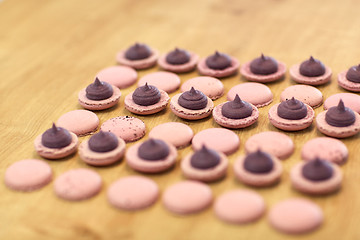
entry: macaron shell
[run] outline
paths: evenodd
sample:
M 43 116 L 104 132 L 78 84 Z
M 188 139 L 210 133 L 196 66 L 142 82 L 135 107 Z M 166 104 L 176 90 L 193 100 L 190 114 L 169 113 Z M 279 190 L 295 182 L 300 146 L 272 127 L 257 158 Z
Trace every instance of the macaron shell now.
M 138 75 L 136 71 L 132 68 L 127 66 L 113 66 L 106 68 L 97 73 L 96 76 L 100 81 L 103 81 L 122 89 L 129 87 L 135 83 L 138 77 Z
M 108 120 L 104 122 L 101 126 L 101 130 L 104 131 L 112 132 L 113 133 L 117 136 L 121 138 L 126 142 L 132 142 L 141 139 L 145 134 L 146 130 L 145 123 L 139 119 L 134 117 L 124 116 L 120 116 Z
M 116 56 L 116 59 L 118 63 L 126 66 L 132 67 L 132 68 L 141 70 L 142 69 L 146 69 L 152 67 L 156 64 L 159 54 L 157 50 L 155 49 L 151 49 L 152 54 L 147 58 L 146 59 L 136 60 L 130 60 L 125 57 L 125 50 L 118 52 Z
M 184 119 L 191 120 L 196 120 L 205 118 L 211 115 L 214 105 L 213 101 L 209 98 L 207 96 L 208 100 L 207 106 L 204 109 L 196 110 L 187 109 L 179 105 L 178 100 L 181 94 L 181 93 L 172 97 L 170 103 L 170 107 L 173 113 L 177 116 Z
M 340 100 L 341 99 L 344 103 L 345 106 L 360 114 L 360 97 L 358 94 L 350 93 L 336 93 L 338 94 L 334 94 L 327 98 L 324 103 L 324 109 L 326 110 L 332 107 L 337 106 Z
M 96 101 L 98 100 L 92 100 L 87 98 L 86 93 L 86 88 L 83 89 L 79 92 L 78 97 L 78 101 L 80 105 L 86 109 L 91 110 L 102 110 L 110 108 L 116 105 L 119 101 L 121 96 L 121 92 L 117 87 L 113 86 L 112 85 L 113 91 L 113 95 L 109 98 L 102 100 Z
M 147 83 L 148 85 L 152 85 L 168 93 L 171 93 L 175 91 L 179 88 L 181 82 L 179 76 L 170 72 L 160 71 L 158 72 L 153 72 L 146 75 L 141 78 L 138 82 L 138 87 L 145 85 Z
M 233 57 L 231 57 L 231 66 L 226 68 L 222 70 L 218 70 L 209 68 L 206 64 L 206 58 L 201 59 L 198 64 L 197 67 L 198 70 L 201 75 L 205 75 L 206 76 L 222 78 L 223 77 L 227 77 L 233 75 L 238 72 L 240 65 L 239 61 Z
M 311 85 L 315 86 L 324 84 L 330 81 L 331 79 L 332 74 L 332 70 L 329 67 L 325 66 L 325 72 L 323 75 L 316 77 L 308 77 L 300 74 L 299 70 L 300 68 L 300 64 L 294 64 L 289 70 L 290 75 L 294 81 L 298 83 Z
M 274 73 L 266 75 L 255 74 L 251 72 L 250 67 L 250 65 L 252 61 L 251 61 L 242 65 L 240 71 L 242 76 L 244 76 L 247 80 L 256 82 L 265 83 L 273 82 L 283 78 L 286 72 L 286 66 L 284 63 L 277 61 L 278 65 L 278 70 Z
M 32 159 L 26 159 L 15 162 L 6 169 L 5 176 L 5 185 L 13 190 L 20 191 L 33 191 L 41 188 L 49 183 L 52 179 L 52 171 L 50 166 L 46 162 L 42 160 Z
M 360 92 L 360 83 L 357 83 L 349 81 L 346 77 L 347 71 L 344 71 L 338 74 L 338 85 L 345 89 L 349 91 L 356 92 Z
M 34 144 L 35 149 L 39 155 L 45 158 L 50 159 L 60 159 L 68 156 L 76 152 L 78 144 L 78 138 L 74 133 L 70 132 L 72 139 L 71 143 L 67 146 L 62 148 L 49 148 L 43 145 L 42 142 L 42 134 L 41 134 L 35 139 Z
M 219 80 L 213 77 L 201 76 L 202 77 L 198 77 L 192 78 L 188 80 L 181 85 L 181 91 L 183 92 L 188 91 L 193 87 L 198 90 L 202 92 L 211 99 L 215 100 L 221 97 L 224 93 L 224 87 L 223 83 Z
M 189 72 L 195 69 L 196 66 L 199 59 L 199 57 L 197 54 L 190 52 L 189 51 L 190 57 L 190 58 L 189 62 L 183 64 L 175 65 L 173 64 L 169 64 L 166 60 L 167 54 L 162 55 L 158 60 L 158 63 L 161 68 L 168 71 L 176 73 L 184 73 Z
M 328 111 L 324 111 L 320 113 L 319 113 L 316 118 L 317 128 L 320 132 L 328 136 L 338 138 L 344 138 L 353 136 L 360 132 L 360 117 L 358 113 L 354 112 L 355 116 L 355 121 L 352 125 L 345 127 L 338 127 L 332 126 L 327 123 L 325 119 L 326 113 Z
M 153 114 L 159 112 L 167 107 L 168 104 L 170 99 L 168 95 L 165 91 L 161 90 L 159 90 L 161 95 L 160 99 L 158 103 L 147 106 L 142 106 L 135 103 L 132 98 L 133 92 L 129 93 L 125 98 L 124 102 L 125 104 L 125 108 L 131 112 L 140 115 L 148 115 Z
M 79 136 L 84 136 L 91 133 L 95 132 L 99 125 L 99 119 L 96 114 L 90 111 L 86 110 L 74 110 L 64 114 L 58 119 L 56 124 L 58 127 L 62 127 L 74 133 Z
M 323 96 L 321 92 L 316 88 L 312 86 L 307 85 L 297 84 L 298 85 L 293 85 L 288 87 L 281 92 L 280 98 L 281 102 L 285 101 L 292 98 L 293 97 L 298 100 L 309 105 L 313 108 L 318 108 L 316 107 L 322 106 L 321 105 L 323 101 Z

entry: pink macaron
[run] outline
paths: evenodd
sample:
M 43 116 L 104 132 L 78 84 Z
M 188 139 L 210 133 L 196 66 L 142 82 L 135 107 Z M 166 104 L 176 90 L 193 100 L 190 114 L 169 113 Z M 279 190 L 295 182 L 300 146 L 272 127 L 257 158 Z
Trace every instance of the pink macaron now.
M 146 130 L 145 123 L 141 120 L 137 118 L 128 116 L 120 116 L 108 120 L 104 122 L 101 126 L 101 130 L 114 133 L 117 136 L 121 138 L 126 142 L 131 142 L 136 141 L 142 138 L 145 134 Z
M 307 104 L 313 108 L 318 108 L 316 107 L 322 106 L 321 105 L 323 101 L 323 96 L 321 92 L 316 88 L 312 86 L 300 84 L 296 84 L 298 85 L 293 85 L 288 87 L 281 92 L 280 98 L 281 102 L 283 102 L 292 98 L 293 97 L 298 100 L 299 100 L 304 103 Z
M 338 85 L 345 89 L 349 91 L 356 92 L 360 92 L 360 65 L 356 66 L 353 66 L 351 67 L 347 70 L 339 73 L 338 76 Z
M 137 72 L 132 68 L 127 66 L 112 66 L 101 70 L 101 71 L 96 74 L 96 77 L 101 81 L 107 82 L 108 83 L 121 89 L 127 88 L 134 84 L 137 80 L 138 76 Z
M 202 76 L 198 77 L 192 78 L 184 82 L 181 86 L 181 91 L 183 92 L 191 90 L 192 87 L 202 92 L 211 99 L 215 100 L 221 97 L 224 93 L 224 86 L 222 82 L 216 78 L 212 77 L 205 76 Z
M 197 66 L 198 71 L 202 75 L 213 77 L 221 78 L 226 77 L 233 75 L 237 73 L 240 65 L 239 61 L 236 58 L 229 56 L 226 54 L 215 51 L 215 53 L 214 54 L 200 60 Z
M 330 96 L 325 100 L 324 105 L 324 109 L 326 110 L 332 107 L 337 106 L 341 98 L 342 102 L 343 101 L 345 106 L 360 114 L 360 95 L 352 93 L 338 93 Z
M 159 57 L 158 62 L 159 66 L 163 69 L 171 72 L 180 73 L 190 72 L 190 71 L 194 70 L 199 59 L 198 55 L 192 52 L 185 50 L 186 49 L 175 48 L 174 50 L 170 52 Z
M 116 56 L 116 59 L 119 64 L 131 67 L 135 69 L 146 69 L 152 67 L 156 64 L 159 54 L 157 50 L 153 48 L 150 48 L 148 45 L 139 43 L 135 43 L 135 44 L 129 47 L 128 49 L 118 52 Z
M 154 72 L 147 74 L 140 78 L 138 82 L 138 87 L 142 86 L 146 84 L 155 86 L 156 87 L 160 90 L 162 90 L 168 93 L 171 93 L 175 91 L 179 88 L 181 82 L 179 76 L 173 73 L 169 72 L 161 71 L 157 71 L 159 72 Z
M 69 112 L 68 112 L 59 117 L 59 118 L 56 123 L 57 127 L 62 127 L 74 133 L 78 136 L 83 136 L 94 133 L 97 129 L 99 125 L 99 119 L 96 114 L 90 111 L 86 110 L 74 110 Z

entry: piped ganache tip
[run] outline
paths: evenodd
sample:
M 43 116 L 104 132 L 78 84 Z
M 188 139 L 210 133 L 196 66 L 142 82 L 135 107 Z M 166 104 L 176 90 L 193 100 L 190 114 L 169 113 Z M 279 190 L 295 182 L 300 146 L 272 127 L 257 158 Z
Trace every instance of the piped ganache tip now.
M 208 67 L 215 70 L 222 70 L 227 68 L 231 66 L 231 57 L 223 53 L 218 53 L 220 52 L 216 51 L 215 54 L 211 55 L 212 56 L 207 57 L 205 62 Z
M 69 131 L 63 128 L 59 127 L 57 127 L 53 122 L 52 128 L 51 128 L 47 130 L 42 134 L 41 141 L 42 145 L 49 148 L 62 148 L 68 146 L 72 141 L 72 137 Z
M 222 110 L 222 115 L 228 118 L 233 119 L 242 119 L 251 116 L 253 110 L 251 105 L 248 103 L 244 101 L 242 101 L 238 95 L 237 93 L 233 101 L 230 101 L 224 104 L 222 107 L 221 112 Z
M 187 109 L 194 110 L 198 110 L 203 109 L 207 106 L 208 100 L 205 94 L 198 90 L 196 90 L 192 87 L 189 91 L 185 91 L 185 92 L 181 94 L 178 100 L 178 104 L 183 107 Z
M 355 121 L 356 119 L 354 112 L 349 108 L 345 107 L 343 101 L 342 102 L 341 98 L 337 106 L 332 107 L 328 109 L 325 116 L 325 120 L 329 125 L 337 127 L 344 127 L 352 125 Z
M 118 145 L 118 140 L 116 136 L 113 133 L 109 132 L 100 131 L 100 132 L 92 136 L 89 140 L 88 144 L 90 149 L 95 152 L 108 152 L 114 150 Z
M 333 168 L 327 161 L 316 158 L 317 159 L 308 162 L 303 166 L 302 171 L 302 175 L 307 179 L 313 181 L 321 181 L 326 180 L 332 177 L 334 171 Z
M 164 141 L 157 139 L 152 139 L 152 138 L 140 144 L 138 151 L 138 156 L 143 159 L 145 160 L 152 161 L 156 161 L 165 159 L 169 154 L 170 150 L 168 146 Z
M 320 61 L 316 59 L 314 59 L 311 55 L 310 59 L 305 61 L 301 63 L 300 68 L 299 70 L 301 75 L 309 77 L 316 77 L 320 76 L 324 74 L 326 69 L 325 68 L 324 64 Z
M 125 58 L 129 60 L 140 60 L 145 59 L 151 56 L 152 53 L 150 49 L 147 45 L 138 43 L 135 43 L 135 44 L 127 49 L 125 53 Z
M 307 115 L 307 109 L 306 105 L 302 102 L 292 97 L 292 98 L 281 103 L 279 105 L 277 109 L 277 113 L 279 117 L 286 119 L 293 120 L 297 120 L 305 118 Z
M 352 82 L 356 83 L 360 83 L 360 64 L 357 66 L 353 66 L 350 68 L 349 69 L 346 74 L 346 79 Z
M 256 174 L 260 174 L 269 173 L 274 168 L 274 164 L 272 159 L 270 155 L 267 153 L 260 150 L 251 153 L 246 156 L 244 160 L 244 169 L 245 169 L 250 172 Z
M 184 64 L 190 61 L 190 53 L 185 50 L 177 48 L 174 48 L 176 49 L 170 52 L 166 55 L 166 62 L 173 65 L 179 65 Z
M 250 64 L 250 71 L 255 74 L 262 75 L 269 75 L 274 73 L 278 71 L 278 65 L 277 61 L 274 58 L 266 56 L 265 57 L 262 53 L 260 57 L 253 60 Z
M 191 166 L 198 169 L 204 169 L 202 170 L 213 168 L 217 166 L 220 162 L 221 158 L 220 156 L 216 151 L 209 149 L 204 145 L 203 144 L 202 148 L 194 153 L 191 158 L 190 161 Z
M 134 102 L 139 105 L 143 106 L 147 106 L 155 104 L 159 102 L 161 97 L 161 94 L 157 87 L 145 83 L 145 85 L 137 88 L 133 93 L 132 96 Z
M 113 94 L 113 89 L 111 85 L 109 83 L 101 81 L 97 78 L 96 78 L 94 82 L 88 86 L 87 85 L 86 92 L 86 96 L 88 99 L 98 101 L 110 98 Z

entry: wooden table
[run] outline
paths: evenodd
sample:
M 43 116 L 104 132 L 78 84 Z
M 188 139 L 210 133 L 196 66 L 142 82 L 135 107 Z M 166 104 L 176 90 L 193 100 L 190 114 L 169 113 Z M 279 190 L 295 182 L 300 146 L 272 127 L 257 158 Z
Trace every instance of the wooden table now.
M 164 53 L 177 46 L 197 52 L 201 56 L 205 57 L 217 50 L 228 53 L 238 58 L 242 64 L 264 53 L 285 62 L 288 66 L 303 61 L 311 55 L 321 60 L 334 70 L 331 84 L 319 87 L 325 98 L 336 92 L 346 92 L 337 86 L 336 76 L 340 71 L 359 63 L 360 49 L 360 26 L 359 3 L 351 0 L 277 1 L 228 0 L 178 1 L 155 0 L 151 1 L 107 1 L 85 0 L 73 1 L 5 0 L 0 3 L 0 74 L 1 113 L 0 130 L 1 147 L 0 154 L 0 175 L 3 179 L 5 170 L 10 164 L 25 158 L 40 158 L 34 150 L 33 143 L 34 138 L 50 127 L 52 122 L 68 111 L 81 108 L 77 102 L 77 92 L 92 82 L 96 73 L 103 68 L 116 64 L 114 57 L 117 51 L 125 48 L 137 41 L 146 43 Z M 65 160 L 49 161 L 56 177 L 67 170 L 81 167 L 94 169 L 103 177 L 104 187 L 100 194 L 89 200 L 81 202 L 69 202 L 58 199 L 54 194 L 52 183 L 40 190 L 30 193 L 13 192 L 0 183 L 0 239 L 196 239 L 289 239 L 293 237 L 276 232 L 269 226 L 266 215 L 256 223 L 243 226 L 228 225 L 216 219 L 211 208 L 199 214 L 181 217 L 173 215 L 163 208 L 160 200 L 153 206 L 140 212 L 126 212 L 111 208 L 106 199 L 106 190 L 111 183 L 120 177 L 137 174 L 123 162 L 115 166 L 99 168 L 89 167 L 76 155 Z M 289 171 L 294 164 L 300 161 L 300 149 L 307 140 L 323 135 L 317 131 L 314 123 L 310 129 L 288 134 L 296 144 L 295 153 L 288 159 L 283 161 L 284 171 L 281 183 L 273 187 L 254 190 L 263 196 L 269 209 L 274 203 L 290 197 L 304 197 L 317 203 L 324 210 L 325 222 L 320 229 L 310 234 L 300 236 L 293 239 L 360 239 L 360 196 L 358 192 L 360 179 L 359 136 L 343 140 L 350 152 L 349 160 L 342 168 L 344 175 L 343 187 L 340 192 L 326 197 L 311 197 L 292 190 L 289 178 Z M 253 134 L 267 130 L 279 131 L 269 124 L 267 113 L 271 105 L 260 109 L 260 118 L 257 126 L 235 131 L 241 140 L 240 150 L 229 157 L 231 163 L 244 152 L 244 143 Z M 170 185 L 183 179 L 179 166 L 182 157 L 191 151 L 191 146 L 179 151 L 178 162 L 174 170 L 166 173 L 148 176 L 158 183 L 162 191 Z M 215 196 L 231 189 L 245 189 L 250 188 L 235 180 L 231 166 L 227 178 L 210 185 Z M 168 109 L 156 115 L 145 117 L 139 116 L 146 124 L 148 132 L 157 124 L 169 121 L 183 122 Z M 120 105 L 110 110 L 97 112 L 101 122 L 118 115 L 134 115 L 125 110 L 122 96 Z M 279 102 L 280 92 L 287 86 L 294 84 L 287 73 L 285 80 L 268 85 L 274 94 L 274 103 Z M 210 118 L 202 121 L 186 122 L 196 132 L 209 127 L 220 127 Z M 246 81 L 238 75 L 223 80 L 227 92 L 232 86 Z M 199 74 L 193 72 L 180 75 L 182 82 Z M 159 69 L 155 67 L 149 70 L 139 71 L 139 77 Z M 215 101 L 215 106 L 226 101 L 226 95 Z M 122 91 L 123 96 L 134 90 L 133 86 Z M 323 111 L 321 106 L 315 113 Z

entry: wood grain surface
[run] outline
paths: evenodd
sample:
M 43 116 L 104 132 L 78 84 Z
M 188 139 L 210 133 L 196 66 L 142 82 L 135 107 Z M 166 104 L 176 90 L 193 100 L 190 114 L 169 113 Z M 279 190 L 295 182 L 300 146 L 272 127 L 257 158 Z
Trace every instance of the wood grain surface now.
M 205 0 L 197 1 L 135 0 L 111 1 L 83 0 L 47 0 L 5 0 L 0 2 L 0 110 L 1 114 L 0 129 L 0 176 L 3 180 L 6 168 L 16 161 L 27 158 L 40 158 L 34 150 L 33 140 L 50 126 L 60 116 L 68 111 L 81 108 L 77 102 L 77 92 L 92 82 L 96 73 L 103 68 L 114 65 L 116 52 L 127 47 L 137 41 L 146 43 L 164 53 L 177 46 L 197 52 L 200 56 L 205 57 L 217 50 L 233 55 L 243 64 L 263 53 L 274 57 L 290 66 L 304 60 L 312 55 L 331 67 L 334 73 L 331 84 L 319 87 L 325 98 L 337 92 L 346 92 L 336 84 L 336 75 L 341 71 L 360 62 L 360 17 L 358 13 L 360 2 L 353 0 L 304 1 L 298 0 L 274 0 L 270 1 L 250 0 Z M 309 129 L 293 133 L 285 133 L 296 143 L 296 150 L 290 158 L 283 161 L 284 171 L 281 183 L 271 188 L 254 189 L 265 198 L 268 209 L 277 202 L 290 197 L 304 197 L 317 203 L 324 210 L 325 222 L 321 228 L 312 233 L 294 237 L 282 234 L 272 229 L 267 220 L 267 214 L 256 223 L 239 226 L 226 224 L 215 218 L 212 208 L 201 213 L 189 216 L 176 216 L 168 212 L 159 200 L 154 206 L 140 212 L 127 212 L 115 209 L 108 204 L 105 192 L 111 183 L 120 177 L 137 174 L 123 162 L 111 167 L 94 168 L 83 163 L 77 155 L 58 161 L 46 161 L 51 165 L 55 178 L 67 170 L 81 167 L 94 169 L 103 177 L 104 187 L 100 194 L 89 200 L 81 202 L 68 202 L 57 198 L 53 191 L 53 182 L 39 191 L 28 193 L 11 191 L 4 184 L 0 183 L 0 239 L 156 239 L 307 239 L 360 239 L 360 201 L 359 186 L 360 180 L 359 135 L 343 140 L 350 152 L 348 161 L 342 168 L 344 175 L 343 188 L 338 193 L 323 197 L 312 197 L 298 193 L 290 187 L 289 172 L 292 166 L 300 161 L 300 151 L 303 144 L 308 140 L 321 135 L 313 124 Z M 210 118 L 198 121 L 184 121 L 174 116 L 169 108 L 158 114 L 139 118 L 145 121 L 148 133 L 155 125 L 169 121 L 185 122 L 196 132 L 211 127 L 220 127 Z M 242 142 L 239 151 L 229 157 L 231 163 L 244 152 L 244 143 L 253 134 L 267 130 L 279 131 L 269 124 L 267 113 L 271 105 L 260 109 L 259 123 L 244 130 L 234 130 Z M 162 191 L 172 184 L 183 179 L 179 166 L 182 157 L 191 151 L 191 146 L 179 151 L 177 166 L 169 172 L 148 176 L 156 181 Z M 230 189 L 246 189 L 250 188 L 235 180 L 231 165 L 226 179 L 210 184 L 215 197 Z M 125 110 L 122 97 L 119 105 L 109 110 L 97 112 L 101 123 L 112 117 L 132 114 Z M 295 84 L 287 74 L 284 80 L 269 85 L 274 95 L 274 103 L 279 102 L 280 93 L 285 87 Z M 246 81 L 239 75 L 223 79 L 226 92 L 233 86 Z M 182 82 L 192 77 L 199 76 L 197 72 L 180 75 Z M 138 71 L 140 77 L 150 72 L 158 71 L 158 66 L 148 70 Z M 122 91 L 123 97 L 135 89 L 135 85 Z M 215 101 L 215 106 L 226 101 L 226 95 Z M 321 106 L 315 113 L 323 111 Z

